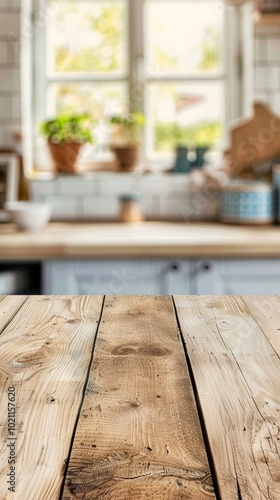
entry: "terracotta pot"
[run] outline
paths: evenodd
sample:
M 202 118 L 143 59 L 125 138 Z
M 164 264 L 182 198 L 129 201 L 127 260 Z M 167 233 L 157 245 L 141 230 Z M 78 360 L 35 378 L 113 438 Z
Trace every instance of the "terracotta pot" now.
M 120 171 L 129 171 L 133 170 L 133 169 L 137 163 L 138 157 L 138 153 L 139 149 L 138 145 L 117 146 L 113 145 L 115 146 L 111 146 L 111 149 L 114 153 L 116 157 L 118 167 Z
M 54 163 L 55 169 L 57 172 L 66 173 L 71 173 L 76 172 L 76 167 L 77 159 L 79 152 L 82 145 L 81 143 L 61 143 L 55 144 L 57 143 L 48 142 L 48 146 Z

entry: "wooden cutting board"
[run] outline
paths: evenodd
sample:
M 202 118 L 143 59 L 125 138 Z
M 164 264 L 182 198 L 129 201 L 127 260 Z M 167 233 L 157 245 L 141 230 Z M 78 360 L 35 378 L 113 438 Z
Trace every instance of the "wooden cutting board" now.
M 238 176 L 250 172 L 255 165 L 275 159 L 280 158 L 280 117 L 273 113 L 268 106 L 260 102 L 254 102 L 254 114 L 252 118 L 240 121 L 238 125 L 232 127 L 230 131 L 231 147 L 226 153 L 227 165 L 229 171 L 232 176 Z

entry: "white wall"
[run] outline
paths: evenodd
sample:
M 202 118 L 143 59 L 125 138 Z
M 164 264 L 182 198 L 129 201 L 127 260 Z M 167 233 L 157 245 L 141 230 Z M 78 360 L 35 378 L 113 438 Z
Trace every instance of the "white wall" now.
M 20 0 L 0 0 L 0 146 L 12 144 L 13 140 L 13 133 L 19 131 L 20 127 L 20 59 L 19 55 L 20 19 Z

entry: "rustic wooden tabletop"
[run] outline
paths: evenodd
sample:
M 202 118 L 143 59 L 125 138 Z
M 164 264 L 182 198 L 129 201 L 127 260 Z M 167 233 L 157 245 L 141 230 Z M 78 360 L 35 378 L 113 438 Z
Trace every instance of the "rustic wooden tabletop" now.
M 4 500 L 52 500 L 65 499 L 140 500 L 218 499 L 233 500 L 280 499 L 280 299 L 276 297 L 214 297 L 60 296 L 0 297 L 0 498 Z

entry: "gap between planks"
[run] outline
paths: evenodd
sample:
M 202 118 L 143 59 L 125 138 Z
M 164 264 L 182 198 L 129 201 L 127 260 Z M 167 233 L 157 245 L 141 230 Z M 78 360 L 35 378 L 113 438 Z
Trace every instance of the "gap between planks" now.
M 26 302 L 29 296 L 7 296 L 2 295 L 0 298 L 0 336 L 9 325 L 14 318 L 20 311 Z
M 91 368 L 93 360 L 96 341 L 103 314 L 105 301 L 105 296 L 103 296 L 102 304 L 100 314 L 92 348 L 91 355 L 86 373 L 85 382 L 83 387 L 81 400 L 78 409 L 71 438 L 68 455 L 65 464 L 64 474 L 59 496 L 59 500 L 61 500 L 63 496 L 63 493 L 69 465 L 72 450 L 75 438 L 76 432 L 82 409 L 84 402 L 86 391 L 90 376 Z
M 63 496 L 65 500 L 71 498 L 96 499 L 134 499 L 173 500 L 187 498 L 200 500 L 215 497 L 209 466 L 182 343 L 178 330 L 171 297 L 127 297 L 106 297 L 102 326 L 98 332 L 90 379 L 72 450 Z
M 200 400 L 195 379 L 194 373 L 192 368 L 191 361 L 189 357 L 186 344 L 181 327 L 175 302 L 173 295 L 172 297 L 172 301 L 179 332 L 185 355 L 187 365 L 193 390 L 195 400 L 203 437 L 206 451 L 213 481 L 213 485 L 216 497 L 216 500 L 221 500 L 221 498 L 215 464 L 208 436 L 206 424 L 204 418 Z
M 277 434 L 277 422 L 279 422 L 279 395 L 276 388 L 279 383 L 280 364 L 271 343 L 279 349 L 279 327 L 280 318 L 276 307 L 270 307 L 274 314 L 269 327 L 268 322 L 267 305 L 260 308 L 263 298 L 218 297 L 175 297 L 175 303 L 194 374 L 214 459 L 222 498 L 238 499 L 243 497 L 254 500 L 256 498 L 280 499 L 279 472 L 279 446 Z M 250 304 L 262 325 L 262 330 L 244 303 Z M 271 444 L 266 439 L 267 433 L 271 438 Z
M 0 377 L 1 385 L 0 396 L 1 408 L 7 408 L 7 387 L 14 386 L 16 390 L 17 438 L 16 487 L 16 495 L 7 491 L 6 474 L 7 463 L 6 446 L 7 412 L 0 412 L 0 428 L 1 432 L 0 451 L 0 492 L 5 494 L 5 500 L 12 498 L 29 498 L 36 491 L 37 498 L 58 499 L 65 465 L 65 459 L 68 455 L 74 422 L 79 408 L 84 382 L 92 352 L 92 348 L 100 315 L 103 297 L 97 296 L 33 296 L 28 298 L 24 305 L 9 323 L 0 337 L 1 355 L 1 366 Z

